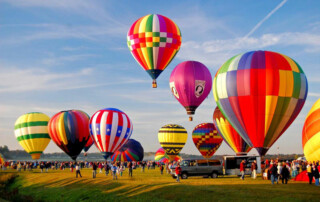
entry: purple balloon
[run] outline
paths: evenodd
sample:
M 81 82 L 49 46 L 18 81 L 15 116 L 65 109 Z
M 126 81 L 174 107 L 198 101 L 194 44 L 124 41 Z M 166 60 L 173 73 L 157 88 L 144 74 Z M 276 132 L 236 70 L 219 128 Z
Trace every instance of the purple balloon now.
M 212 87 L 212 78 L 210 72 L 206 66 L 199 62 L 195 61 L 186 61 L 177 65 L 171 74 L 170 79 L 170 87 L 172 92 L 175 97 L 186 110 L 188 115 L 190 115 L 190 122 L 192 119 L 191 115 L 195 113 L 196 108 L 200 105 L 210 92 Z

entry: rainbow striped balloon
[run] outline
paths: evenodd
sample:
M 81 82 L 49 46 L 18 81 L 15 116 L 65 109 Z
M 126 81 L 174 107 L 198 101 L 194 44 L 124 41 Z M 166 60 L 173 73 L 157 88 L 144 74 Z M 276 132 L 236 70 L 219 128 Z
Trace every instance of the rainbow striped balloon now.
M 235 155 L 245 155 L 252 149 L 243 139 L 232 126 L 224 116 L 218 107 L 216 107 L 216 108 L 213 115 L 213 119 L 214 125 L 215 125 L 218 132 L 231 149 L 237 154 Z
M 75 161 L 78 155 L 79 155 L 86 144 L 90 137 L 89 128 L 89 116 L 85 112 L 78 110 L 69 110 L 67 111 L 62 111 L 54 115 L 50 120 L 48 126 L 49 130 L 49 134 L 52 139 L 55 143 L 61 149 Z
M 15 123 L 15 135 L 21 146 L 31 155 L 32 159 L 39 159 L 41 155 L 49 143 L 50 141 L 50 137 L 48 133 L 48 127 L 47 129 L 48 122 L 50 118 L 46 115 L 42 113 L 38 112 L 32 112 L 23 115 L 19 117 Z
M 305 156 L 308 161 L 319 161 L 320 159 L 320 99 L 318 99 L 312 107 L 307 116 L 304 125 L 302 133 L 302 141 L 303 149 Z
M 201 123 L 195 127 L 192 133 L 192 138 L 195 145 L 204 158 L 210 158 L 219 148 L 223 141 L 223 139 L 218 133 L 213 123 Z
M 121 148 L 110 157 L 113 162 L 116 161 L 126 162 L 129 161 L 142 161 L 144 156 L 144 150 L 140 143 L 137 141 L 133 139 L 129 139 L 127 143 L 121 147 Z
M 164 149 L 162 148 L 160 148 L 156 151 L 155 156 L 155 161 L 164 163 L 168 163 L 169 162 L 169 158 Z M 182 158 L 179 153 L 174 159 L 173 161 L 181 161 L 182 159 Z
M 97 111 L 91 118 L 90 121 L 90 132 L 91 136 L 95 143 L 95 144 L 102 154 L 105 159 L 106 159 L 110 156 L 120 148 L 127 142 L 131 135 L 133 130 L 133 125 L 131 121 L 127 115 L 123 112 L 115 108 L 108 108 Z
M 140 18 L 135 22 L 133 24 L 129 30 L 127 36 L 127 43 L 130 50 L 133 56 L 136 60 L 149 74 L 153 80 L 153 87 L 156 88 L 156 80 L 163 70 L 167 67 L 174 57 L 179 50 L 181 45 L 181 34 L 180 30 L 176 24 L 170 19 L 164 16 L 156 14 L 151 14 Z
M 265 51 L 254 51 L 234 56 L 221 66 L 214 79 L 213 86 L 213 94 L 219 108 L 231 124 L 249 145 L 257 149 L 259 155 L 265 155 L 268 150 L 274 143 L 286 130 L 295 119 L 301 110 L 306 100 L 308 88 L 306 77 L 301 67 L 292 59 L 287 56 L 275 52 Z

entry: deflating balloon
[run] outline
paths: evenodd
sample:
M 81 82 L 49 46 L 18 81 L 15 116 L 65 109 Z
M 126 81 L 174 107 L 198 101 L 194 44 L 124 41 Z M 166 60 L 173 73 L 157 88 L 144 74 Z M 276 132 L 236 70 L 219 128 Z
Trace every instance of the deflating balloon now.
M 62 111 L 54 115 L 50 120 L 48 126 L 49 130 L 49 134 L 51 138 L 55 143 L 61 149 L 75 161 L 78 155 L 79 155 L 86 144 L 90 138 L 89 129 L 89 116 L 85 112 L 78 110 L 68 110 L 66 111 Z
M 133 56 L 136 60 L 143 68 L 146 72 L 147 71 L 153 80 L 153 87 L 157 88 L 156 79 L 169 64 L 179 50 L 181 45 L 181 34 L 180 30 L 176 24 L 170 19 L 164 16 L 156 14 L 151 14 L 140 18 L 135 22 L 133 24 L 129 30 L 127 36 L 127 43 L 130 50 Z
M 166 151 L 166 153 L 172 162 L 175 158 L 177 156 L 184 146 L 187 140 L 188 134 L 185 128 L 179 125 L 173 124 L 169 124 L 164 126 L 159 130 L 158 135 L 158 139 L 160 143 L 162 148 Z
M 303 149 L 306 159 L 309 161 L 315 162 L 320 160 L 320 98 L 319 100 L 315 102 L 308 114 L 305 121 L 302 133 L 302 141 Z
M 236 154 L 237 155 L 246 155 L 251 149 L 251 148 L 243 139 L 224 116 L 218 107 L 216 107 L 216 108 L 213 115 L 213 119 L 214 125 L 215 125 L 218 132 L 225 141 L 229 146 Z
M 168 163 L 169 162 L 169 158 L 164 149 L 162 148 L 160 148 L 156 151 L 155 156 L 155 161 L 164 163 Z M 181 154 L 178 154 L 173 161 L 181 161 L 182 159 L 180 155 Z
M 188 115 L 190 115 L 190 122 L 192 119 L 191 115 L 194 115 L 196 109 L 200 105 L 210 92 L 212 87 L 212 78 L 210 72 L 206 66 L 199 62 L 195 61 L 187 61 L 181 63 L 175 67 L 171 74 L 170 79 L 170 88 L 172 92 L 175 97 L 186 110 Z
M 50 118 L 46 115 L 42 113 L 38 112 L 32 112 L 23 115 L 19 117 L 15 123 L 15 135 L 20 144 L 25 150 L 27 152 L 31 155 L 32 159 L 39 159 L 41 155 L 49 143 L 50 141 L 50 137 L 48 133 L 48 129 L 47 125 Z
M 129 161 L 142 161 L 144 156 L 144 150 L 140 143 L 137 141 L 133 139 L 129 139 L 127 143 L 123 146 L 110 157 L 113 162 L 116 161 L 126 162 Z
M 234 56 L 221 66 L 215 77 L 213 86 L 215 99 L 219 108 L 231 124 L 239 133 L 248 144 L 256 149 L 260 155 L 265 155 L 268 150 L 274 143 L 286 130 L 295 119 L 301 110 L 305 102 L 307 95 L 307 79 L 301 67 L 292 59 L 287 56 L 275 52 L 265 51 L 253 51 Z
M 204 158 L 210 158 L 218 149 L 222 143 L 223 139 L 222 138 L 218 133 L 214 124 L 210 123 L 204 123 L 197 125 L 194 129 L 192 133 L 192 138 L 195 145 L 201 154 Z
M 91 136 L 95 143 L 95 144 L 105 159 L 106 159 L 123 146 L 129 139 L 132 133 L 133 129 L 133 125 L 131 121 L 127 115 L 123 112 L 117 109 L 113 108 L 107 108 L 98 111 L 91 117 L 90 122 L 90 132 Z

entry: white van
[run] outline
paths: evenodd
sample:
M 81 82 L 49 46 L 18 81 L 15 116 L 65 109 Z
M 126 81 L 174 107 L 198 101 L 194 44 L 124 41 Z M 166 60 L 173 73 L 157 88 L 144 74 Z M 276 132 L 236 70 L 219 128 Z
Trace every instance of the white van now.
M 240 162 L 241 164 L 242 160 L 245 160 L 245 175 L 251 175 L 251 165 L 254 160 L 256 160 L 257 166 L 257 174 L 260 173 L 261 173 L 261 157 L 259 156 L 224 156 L 224 174 L 227 175 L 240 175 Z

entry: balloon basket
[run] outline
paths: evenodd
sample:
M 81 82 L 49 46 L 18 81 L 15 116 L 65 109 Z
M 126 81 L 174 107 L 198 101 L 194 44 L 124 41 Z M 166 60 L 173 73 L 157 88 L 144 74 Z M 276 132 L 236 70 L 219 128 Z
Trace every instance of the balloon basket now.
M 193 117 L 191 116 L 189 116 L 189 121 L 193 121 Z
M 157 88 L 157 85 L 156 80 L 153 80 L 152 85 L 153 88 Z

